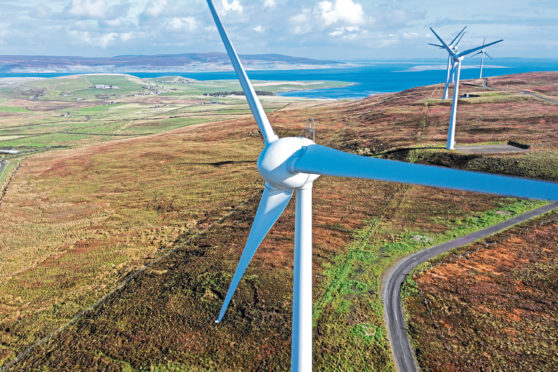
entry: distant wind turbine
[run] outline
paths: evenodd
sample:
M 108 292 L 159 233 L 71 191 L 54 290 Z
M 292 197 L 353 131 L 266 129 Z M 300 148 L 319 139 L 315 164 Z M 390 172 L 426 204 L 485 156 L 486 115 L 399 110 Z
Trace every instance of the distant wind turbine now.
M 485 56 L 490 57 L 488 58 L 493 59 L 486 51 L 484 47 L 486 40 L 486 38 L 484 38 L 483 43 L 483 48 L 476 54 L 473 57 L 480 55 L 481 55 L 481 61 L 480 70 L 480 74 L 479 79 L 482 79 L 483 77 L 484 60 Z
M 486 44 L 485 43 L 481 46 L 466 50 L 460 53 L 455 52 L 449 45 L 445 43 L 441 37 L 436 33 L 431 26 L 430 29 L 448 52 L 453 61 L 453 65 L 452 69 L 456 76 L 454 84 L 454 93 L 451 112 L 450 123 L 448 133 L 447 145 L 446 149 L 453 150 L 455 146 L 455 129 L 459 92 L 460 73 L 462 62 L 464 57 L 489 46 L 502 42 L 502 39 Z
M 258 170 L 266 184 L 249 235 L 216 322 L 222 321 L 234 293 L 259 245 L 285 209 L 296 190 L 294 267 L 291 368 L 293 372 L 310 372 L 312 368 L 312 184 L 321 175 L 370 179 L 507 195 L 521 197 L 558 200 L 558 184 L 547 182 L 428 166 L 354 155 L 316 144 L 310 139 L 299 137 L 280 138 L 275 134 L 262 106 L 211 1 L 207 0 L 209 8 L 263 138 L 264 148 L 257 161 Z
M 446 100 L 448 97 L 449 84 L 455 81 L 455 72 L 453 68 L 452 55 L 448 53 L 447 74 L 446 82 L 442 100 Z M 462 39 L 468 26 L 465 26 L 455 37 L 448 45 L 452 50 L 456 53 L 458 49 L 458 45 Z M 431 43 L 428 44 L 444 50 L 446 48 L 442 45 Z

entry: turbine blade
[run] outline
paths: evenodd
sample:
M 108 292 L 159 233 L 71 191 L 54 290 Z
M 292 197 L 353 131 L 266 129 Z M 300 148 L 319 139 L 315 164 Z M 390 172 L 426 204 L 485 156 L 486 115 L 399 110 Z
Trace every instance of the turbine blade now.
M 477 53 L 472 56 L 473 57 L 483 54 L 483 52 L 481 51 Z
M 427 44 L 433 46 L 443 49 L 445 49 L 444 46 L 438 44 L 429 43 Z
M 495 41 L 488 44 L 484 44 L 478 47 L 467 50 L 462 52 L 457 55 L 457 57 L 462 57 L 475 52 L 479 50 L 481 50 L 489 46 L 499 43 L 503 41 L 503 39 L 501 39 L 496 41 Z
M 434 30 L 431 26 L 430 29 L 441 43 L 446 50 L 451 54 L 449 55 L 456 56 L 456 55 L 454 52 L 443 40 Z
M 279 139 L 273 131 L 272 127 L 258 98 L 239 58 L 222 24 L 211 0 L 207 0 L 208 5 L 212 14 L 213 18 L 218 29 L 222 40 L 244 92 L 249 105 L 255 119 L 264 138 L 264 142 L 267 144 Z
M 266 184 L 263 194 L 244 249 L 232 280 L 230 284 L 218 318 L 217 323 L 221 321 L 226 311 L 234 293 L 238 285 L 257 249 L 273 225 L 283 212 L 290 200 L 293 192 L 292 190 L 282 190 L 276 189 L 268 184 Z
M 455 37 L 451 42 L 449 45 L 456 46 L 458 45 L 465 33 L 465 29 L 466 30 L 468 26 L 465 26 Z M 459 38 L 459 42 L 458 40 Z
M 454 46 L 455 47 L 457 47 L 463 38 L 465 34 L 464 32 L 457 41 Z
M 487 53 L 485 51 L 485 55 L 491 59 L 493 59 L 493 57 L 492 57 Z
M 314 144 L 307 147 L 300 151 L 298 157 L 294 162 L 292 169 L 297 172 L 344 177 L 353 177 L 437 187 L 528 198 L 558 201 L 558 183 L 554 183 L 520 178 L 496 175 L 432 166 L 422 165 L 355 155 Z

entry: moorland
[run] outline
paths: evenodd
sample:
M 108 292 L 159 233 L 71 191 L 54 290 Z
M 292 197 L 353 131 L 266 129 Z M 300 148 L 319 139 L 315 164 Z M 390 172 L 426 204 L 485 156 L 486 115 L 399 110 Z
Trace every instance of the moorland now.
M 556 329 L 558 288 L 556 280 L 558 256 L 558 213 L 554 212 L 543 217 L 467 246 L 431 261 L 419 268 L 407 282 L 404 291 L 408 296 L 405 306 L 411 335 L 420 367 L 424 370 L 485 370 L 489 369 L 525 371 L 553 371 L 558 367 Z
M 94 76 L 6 83 L 1 89 L 0 146 L 20 149 L 18 168 L 12 168 L 0 207 L 3 222 L 0 228 L 0 363 L 15 369 L 52 369 L 251 370 L 264 369 L 289 370 L 290 316 L 294 207 L 289 206 L 255 256 L 222 324 L 213 324 L 250 227 L 262 184 L 254 164 L 263 144 L 242 97 L 207 98 L 203 93 L 239 90 L 233 83 L 199 83 L 171 77 L 145 81 L 123 76 L 99 79 Z M 401 257 L 436 243 L 476 230 L 538 206 L 541 202 L 380 182 L 321 177 L 316 183 L 314 199 L 314 358 L 316 370 L 390 370 L 394 369 L 383 320 L 380 289 L 383 272 Z M 478 96 L 461 101 L 456 141 L 461 144 L 522 143 L 531 146 L 526 152 L 505 154 L 462 154 L 444 150 L 450 105 L 439 101 L 442 85 L 415 88 L 398 93 L 377 95 L 359 101 L 289 101 L 281 97 L 262 97 L 278 135 L 300 135 L 308 116 L 318 120 L 317 142 L 362 155 L 558 181 L 558 140 L 555 128 L 558 116 L 558 73 L 535 73 L 487 79 L 488 89 L 479 81 L 465 81 L 463 90 Z M 116 85 L 119 89 L 90 89 L 94 85 Z M 284 88 L 263 83 L 256 90 Z M 25 351 L 24 356 L 13 366 L 10 361 Z M 284 90 L 301 85 L 285 83 Z M 131 96 L 121 94 L 129 88 Z

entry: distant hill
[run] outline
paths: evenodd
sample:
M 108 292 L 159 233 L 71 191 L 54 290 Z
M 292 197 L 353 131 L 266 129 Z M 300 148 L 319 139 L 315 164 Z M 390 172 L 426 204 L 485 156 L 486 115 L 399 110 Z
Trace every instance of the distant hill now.
M 184 72 L 207 71 L 227 71 L 232 69 L 228 56 L 224 53 L 193 53 L 191 54 L 156 55 L 126 55 L 111 57 L 100 57 L 92 58 L 73 56 L 14 56 L 10 55 L 0 56 L 0 72 L 7 73 L 90 72 Z M 246 55 L 240 56 L 247 69 L 293 69 L 339 67 L 344 63 L 333 61 L 325 61 L 306 58 L 301 58 L 275 54 L 264 54 L 260 55 Z

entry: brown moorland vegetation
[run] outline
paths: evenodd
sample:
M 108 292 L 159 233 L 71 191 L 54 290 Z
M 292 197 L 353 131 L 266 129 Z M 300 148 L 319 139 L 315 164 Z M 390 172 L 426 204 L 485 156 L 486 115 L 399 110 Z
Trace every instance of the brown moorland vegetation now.
M 408 298 L 405 305 L 411 334 L 421 369 L 427 371 L 500 370 L 513 371 L 553 371 L 558 369 L 558 280 L 558 212 L 460 249 L 433 262 L 434 267 L 415 274 L 407 289 L 414 294 Z
M 150 369 L 288 369 L 289 359 L 293 211 L 290 205 L 256 255 L 224 321 L 219 327 L 213 323 L 249 229 L 262 185 L 254 164 L 261 147 L 251 118 L 230 121 L 200 125 L 137 139 L 122 140 L 33 156 L 23 162 L 0 210 L 7 223 L 0 227 L 3 282 L 0 288 L 0 357 L 5 362 L 77 315 L 147 263 L 163 258 L 53 338 L 38 347 L 15 368 L 74 369 L 121 369 L 127 367 Z M 367 181 L 321 178 L 316 183 L 314 201 L 315 320 L 316 324 L 315 360 L 317 369 L 388 369 L 392 368 L 379 297 L 381 272 L 399 257 L 425 245 L 410 243 L 418 235 L 441 239 L 475 226 L 490 211 L 507 211 L 516 202 L 505 198 Z M 472 102 L 467 107 L 479 107 L 477 120 L 496 107 L 501 111 L 497 119 L 485 125 L 495 128 L 506 126 L 505 139 L 487 132 L 480 135 L 464 124 L 458 130 L 460 143 L 504 141 L 515 136 L 537 146 L 524 154 L 468 156 L 443 152 L 449 105 L 427 103 L 440 92 L 440 85 L 372 97 L 361 101 L 324 104 L 276 111 L 270 116 L 279 135 L 298 135 L 309 115 L 318 120 L 318 142 L 358 153 L 492 171 L 555 179 L 557 150 L 556 133 L 515 122 L 515 101 L 525 103 L 525 110 L 542 111 L 555 129 L 558 106 L 529 97 L 501 94 L 512 103 L 506 106 L 492 100 Z M 557 74 L 546 74 L 545 85 L 558 81 Z M 531 76 L 516 78 L 528 82 Z

